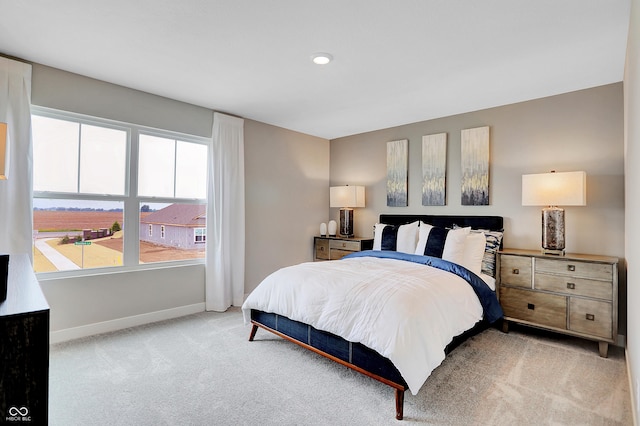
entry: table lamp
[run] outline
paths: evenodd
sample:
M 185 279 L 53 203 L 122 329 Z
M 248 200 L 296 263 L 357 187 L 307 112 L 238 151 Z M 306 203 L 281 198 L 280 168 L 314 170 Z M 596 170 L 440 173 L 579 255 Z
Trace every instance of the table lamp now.
M 542 209 L 542 251 L 544 254 L 565 255 L 565 221 L 564 209 L 558 206 L 586 206 L 586 173 L 582 171 L 557 173 L 553 171 L 549 173 L 522 175 L 522 206 L 548 206 Z
M 340 208 L 340 233 L 342 236 L 351 237 L 354 235 L 353 228 L 353 207 L 365 207 L 365 192 L 363 186 L 346 186 L 330 187 L 330 207 L 334 208 L 336 207 Z

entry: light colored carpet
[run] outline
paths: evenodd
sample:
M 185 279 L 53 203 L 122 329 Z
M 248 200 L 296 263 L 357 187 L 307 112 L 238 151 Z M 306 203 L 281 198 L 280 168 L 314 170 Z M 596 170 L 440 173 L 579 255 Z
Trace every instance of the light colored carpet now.
M 50 425 L 391 425 L 414 424 L 457 425 L 627 425 L 632 423 L 624 350 L 612 346 L 608 359 L 598 357 L 597 343 L 522 329 L 505 334 L 495 329 L 489 329 L 460 346 L 436 369 L 416 396 L 407 391 L 405 398 L 405 421 L 396 421 L 393 389 L 259 329 L 255 342 L 247 342 L 250 327 L 244 326 L 238 308 L 224 313 L 204 313 L 51 346 L 50 363 Z

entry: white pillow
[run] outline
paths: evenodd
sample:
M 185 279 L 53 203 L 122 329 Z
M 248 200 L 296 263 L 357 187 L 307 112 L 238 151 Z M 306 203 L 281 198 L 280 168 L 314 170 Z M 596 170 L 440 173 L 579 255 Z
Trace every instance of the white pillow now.
M 393 250 L 395 251 L 413 254 L 415 252 L 417 239 L 419 221 L 414 222 L 409 224 L 397 226 L 385 224 L 374 224 L 374 241 L 373 250 Z M 387 227 L 387 232 L 383 232 Z
M 435 256 L 440 257 L 445 260 L 459 264 L 463 262 L 466 238 L 470 231 L 470 227 L 454 229 L 436 227 L 422 222 L 420 224 L 418 243 L 414 254 Z
M 486 237 L 483 231 L 474 231 L 467 234 L 464 246 L 463 259 L 461 265 L 480 277 L 482 268 L 482 263 L 485 253 Z
M 485 282 L 490 289 L 494 291 L 496 290 L 496 286 L 495 285 L 496 281 L 495 278 L 490 276 L 483 273 L 481 275 L 480 273 L 480 278 Z

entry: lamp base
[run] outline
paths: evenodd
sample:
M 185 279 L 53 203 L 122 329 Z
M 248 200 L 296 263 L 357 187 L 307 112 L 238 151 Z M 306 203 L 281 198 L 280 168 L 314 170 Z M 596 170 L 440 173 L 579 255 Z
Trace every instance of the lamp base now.
M 547 254 L 558 255 L 562 256 L 565 252 L 565 232 L 564 209 L 556 207 L 550 207 L 542 209 L 542 253 Z
M 340 234 L 346 237 L 350 237 L 354 236 L 353 227 L 353 209 L 349 208 L 340 208 Z

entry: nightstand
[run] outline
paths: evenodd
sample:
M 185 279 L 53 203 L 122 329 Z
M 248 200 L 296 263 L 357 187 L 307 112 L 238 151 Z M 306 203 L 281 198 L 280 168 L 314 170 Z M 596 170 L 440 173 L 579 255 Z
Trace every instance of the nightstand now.
M 498 253 L 498 274 L 499 297 L 505 316 L 503 330 L 508 333 L 508 321 L 514 322 L 598 341 L 600 356 L 607 357 L 609 343 L 615 343 L 617 337 L 618 309 L 618 258 L 583 254 L 567 254 L 563 256 L 545 255 L 538 251 L 506 249 Z
M 316 236 L 314 239 L 314 261 L 327 260 L 337 260 L 351 253 L 365 250 L 369 250 L 373 248 L 373 238 L 354 237 L 324 236 Z

